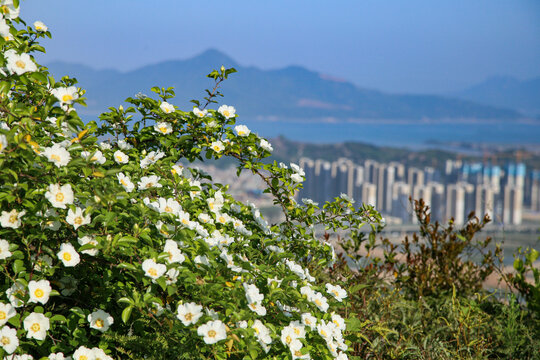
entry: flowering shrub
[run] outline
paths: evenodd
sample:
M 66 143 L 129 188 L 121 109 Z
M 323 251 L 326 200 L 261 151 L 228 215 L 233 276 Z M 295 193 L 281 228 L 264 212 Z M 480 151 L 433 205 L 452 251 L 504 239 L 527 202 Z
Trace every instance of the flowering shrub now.
M 271 144 L 236 122 L 236 108 L 226 105 L 211 109 L 219 92 L 219 84 L 236 70 L 223 68 L 208 75 L 217 82 L 203 102 L 194 101 L 195 109 L 184 111 L 175 107 L 174 89 L 152 88 L 155 97 L 140 95 L 126 100 L 130 107 L 111 108 L 96 121 L 83 123 L 74 105 L 84 105 L 84 93 L 69 76 L 57 81 L 31 55 L 44 49 L 37 41 L 50 34 L 46 25 L 38 20 L 32 28 L 20 19 L 17 0 L 1 0 L 0 113 L 0 285 L 0 359 L 73 359 L 78 360 L 130 358 L 231 359 L 347 359 L 348 342 L 345 338 L 346 321 L 338 314 L 348 295 L 340 286 L 318 282 L 307 270 L 308 263 L 324 266 L 333 263 L 333 246 L 314 237 L 314 227 L 323 224 L 328 230 L 357 229 L 365 222 L 377 223 L 381 218 L 373 210 L 357 210 L 345 195 L 319 208 L 313 201 L 299 206 L 293 198 L 304 178 L 304 171 L 295 164 L 262 163 L 272 150 Z M 218 159 L 226 155 L 238 160 L 238 172 L 245 170 L 263 178 L 286 220 L 277 224 L 268 224 L 254 205 L 240 203 L 227 194 L 227 187 L 213 182 L 209 176 L 188 165 L 195 160 Z

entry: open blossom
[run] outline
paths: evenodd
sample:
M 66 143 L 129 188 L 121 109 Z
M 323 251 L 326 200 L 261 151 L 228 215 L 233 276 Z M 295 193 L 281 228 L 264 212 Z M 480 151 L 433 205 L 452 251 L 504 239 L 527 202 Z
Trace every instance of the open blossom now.
M 201 110 L 197 107 L 195 107 L 193 108 L 193 112 L 197 117 L 201 118 L 204 117 L 208 114 L 208 110 Z
M 46 332 L 50 329 L 50 323 L 48 318 L 42 314 L 33 312 L 23 321 L 24 328 L 27 332 L 27 338 L 34 338 L 37 340 L 44 340 L 46 336 Z
M 62 352 L 58 352 L 60 353 L 52 353 L 48 355 L 48 360 L 66 360 L 69 358 L 66 358 Z
M 44 156 L 51 162 L 59 168 L 68 164 L 71 159 L 70 153 L 63 147 L 59 144 L 55 144 L 51 147 L 46 147 L 42 154 Z
M 125 164 L 129 162 L 129 156 L 119 150 L 118 150 L 114 152 L 113 156 L 115 160 L 118 164 Z
M 80 346 L 73 354 L 73 359 L 76 360 L 95 360 L 94 350 L 84 347 L 85 346 Z
M 142 177 L 138 183 L 138 188 L 139 190 L 143 190 L 155 187 L 157 188 L 161 188 L 162 186 L 163 185 L 159 184 L 160 177 L 155 175 L 150 175 L 152 176 L 146 176 Z
M 235 126 L 234 130 L 238 136 L 242 136 L 243 137 L 248 136 L 251 132 L 246 125 L 238 125 L 236 126 Z
M 104 164 L 106 160 L 105 156 L 103 154 L 100 150 L 96 150 L 93 154 L 91 152 L 85 151 L 81 152 L 81 156 L 87 160 L 88 161 L 95 162 L 99 164 Z
M 129 177 L 122 173 L 118 173 L 117 176 L 118 182 L 122 185 L 126 192 L 131 192 L 134 190 L 135 186 Z
M 37 66 L 33 61 L 28 54 L 24 53 L 25 54 L 17 54 L 15 50 L 12 49 L 5 52 L 5 57 L 7 61 L 6 67 L 11 74 L 21 75 L 27 72 L 33 72 L 37 71 Z
M 220 141 L 216 141 L 212 142 L 210 147 L 211 147 L 214 152 L 218 153 L 222 152 L 225 148 L 222 142 Z
M 114 323 L 113 317 L 108 313 L 100 309 L 93 312 L 87 316 L 87 319 L 90 324 L 90 328 L 96 329 L 102 332 L 104 332 L 108 330 L 110 326 Z
M 5 304 L 1 302 L 0 303 L 0 327 L 6 324 L 10 318 L 11 318 L 17 314 L 15 308 L 10 304 Z
M 167 261 L 170 263 L 183 263 L 185 260 L 185 255 L 179 250 L 178 245 L 175 241 L 171 240 L 166 240 L 166 242 L 164 248 L 164 252 L 168 253 L 169 257 L 168 255 Z
M 236 109 L 233 106 L 223 105 L 218 108 L 218 112 L 222 115 L 227 119 L 231 118 L 235 116 Z
M 78 90 L 75 86 L 71 86 L 69 87 L 63 87 L 55 88 L 51 90 L 51 94 L 57 98 L 60 101 L 61 105 L 70 104 L 72 104 L 74 100 L 78 99 L 79 97 Z
M 48 28 L 43 22 L 39 21 L 35 21 L 33 24 L 33 25 L 36 30 L 37 31 L 41 32 L 45 32 L 48 31 Z
M 19 345 L 19 340 L 17 336 L 17 330 L 6 326 L 0 329 L 0 347 L 4 349 L 7 354 L 12 354 L 16 350 Z M 6 356 L 5 359 L 9 359 Z
M 182 209 L 180 205 L 175 199 L 171 198 L 167 199 L 163 198 L 159 198 L 156 205 L 156 209 L 161 213 L 170 213 L 168 214 L 178 215 L 179 213 Z
M 143 169 L 156 162 L 160 159 L 165 156 L 165 153 L 164 153 L 160 151 L 152 151 L 144 158 L 140 161 L 140 165 Z
M 154 125 L 154 130 L 159 133 L 164 134 L 168 134 L 172 132 L 172 127 L 169 123 L 163 122 L 159 122 Z
M 295 173 L 291 175 L 291 178 L 294 182 L 299 183 L 303 181 L 303 177 L 300 175 L 296 173 Z
M 303 313 L 301 316 L 302 323 L 306 326 L 310 327 L 312 331 L 313 330 L 316 328 L 317 319 L 310 313 Z
M 19 16 L 20 12 L 20 7 L 15 7 L 15 5 L 12 0 L 4 0 L 0 2 L 1 7 L 0 8 L 0 18 L 2 17 L 2 13 L 4 18 L 9 19 L 15 19 Z
M 67 205 L 72 204 L 74 200 L 74 195 L 70 184 L 66 184 L 62 186 L 58 184 L 49 184 L 49 190 L 45 193 L 45 197 L 50 201 L 53 207 L 65 209 Z
M 126 150 L 126 151 L 131 149 L 134 147 L 125 139 L 120 139 L 122 140 L 118 140 L 117 144 L 120 149 L 122 150 Z
M 164 103 L 160 104 L 160 109 L 167 114 L 168 114 L 175 111 L 174 106 L 171 104 L 167 102 L 162 102 Z
M 269 346 L 272 342 L 273 341 L 270 335 L 270 331 L 260 320 L 256 319 L 253 324 L 252 327 L 255 331 L 255 335 L 259 343 L 263 348 L 265 352 L 268 352 L 270 348 Z
M 28 301 L 38 303 L 45 304 L 48 302 L 50 294 L 52 289 L 48 280 L 41 280 L 37 281 L 32 280 L 28 284 L 29 295 L 30 297 Z
M 9 212 L 3 210 L 0 216 L 0 226 L 4 227 L 5 228 L 11 228 L 16 229 L 20 227 L 22 222 L 21 221 L 22 216 L 23 216 L 27 213 L 24 210 L 19 212 L 15 209 L 13 209 Z
M 68 209 L 68 213 L 66 219 L 67 223 L 74 226 L 75 231 L 79 226 L 90 224 L 91 220 L 91 218 L 89 214 L 85 215 L 84 216 L 83 209 L 76 207 L 74 212 L 72 209 Z
M 166 271 L 167 270 L 165 265 L 156 263 L 153 259 L 146 259 L 142 264 L 142 268 L 145 272 L 145 275 L 151 278 L 152 280 L 153 281 L 164 275 Z
M 186 326 L 192 324 L 196 324 L 200 318 L 203 314 L 201 305 L 198 305 L 192 302 L 193 303 L 188 303 L 179 305 L 177 311 L 177 318 Z
M 96 246 L 98 245 L 97 239 L 96 241 L 94 237 L 88 235 L 81 238 L 78 238 L 78 243 L 82 246 L 89 244 Z M 91 248 L 91 249 L 82 250 L 81 253 L 86 254 L 92 256 L 96 256 L 100 250 L 96 248 Z
M 338 285 L 334 286 L 334 285 L 328 283 L 326 286 L 327 292 L 333 296 L 337 301 L 342 302 L 344 298 L 348 297 L 347 296 L 347 292 L 342 288 Z
M 0 260 L 3 260 L 10 257 L 12 254 L 9 250 L 9 243 L 8 241 L 4 239 L 0 239 Z
M 60 245 L 60 250 L 57 254 L 58 258 L 63 262 L 64 266 L 68 267 L 72 267 L 77 265 L 80 261 L 80 256 L 76 251 L 74 247 L 69 243 L 64 243 Z
M 226 328 L 224 323 L 219 320 L 214 320 L 206 323 L 198 327 L 197 332 L 199 336 L 203 336 L 203 339 L 206 344 L 213 344 L 218 342 L 218 341 L 226 339 L 227 335 L 226 334 Z

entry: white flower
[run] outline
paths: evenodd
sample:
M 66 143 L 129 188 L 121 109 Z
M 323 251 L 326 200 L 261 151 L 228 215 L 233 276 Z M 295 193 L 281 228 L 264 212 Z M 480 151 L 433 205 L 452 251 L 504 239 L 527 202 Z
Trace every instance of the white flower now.
M 342 193 L 340 194 L 340 198 L 346 201 L 351 203 L 355 203 L 354 199 L 347 195 L 348 194 Z
M 74 212 L 72 209 L 68 209 L 68 213 L 66 219 L 66 220 L 68 224 L 73 225 L 75 230 L 80 226 L 90 224 L 91 220 L 91 218 L 89 214 L 85 215 L 83 213 L 83 209 L 76 207 Z
M 27 72 L 33 72 L 37 71 L 37 66 L 33 61 L 28 54 L 24 53 L 19 55 L 13 50 L 9 50 L 5 52 L 5 57 L 7 61 L 6 67 L 8 71 L 12 74 L 22 75 Z
M 179 214 L 182 209 L 180 205 L 175 199 L 171 198 L 167 199 L 163 198 L 159 198 L 156 205 L 156 203 L 155 202 L 156 209 L 161 213 L 167 213 L 172 214 L 176 216 Z
M 7 147 L 8 144 L 6 135 L 0 134 L 0 153 L 4 151 L 3 150 Z
M 87 316 L 87 319 L 90 324 L 90 328 L 96 329 L 102 332 L 104 332 L 108 330 L 110 326 L 114 323 L 113 317 L 108 313 L 100 309 L 93 312 Z
M 57 98 L 60 101 L 61 105 L 70 104 L 75 100 L 79 98 L 78 90 L 75 86 L 71 86 L 69 87 L 62 87 L 56 88 L 51 90 L 51 94 Z
M 198 305 L 192 302 L 193 303 L 188 303 L 179 305 L 177 311 L 177 318 L 186 326 L 197 323 L 197 322 L 203 314 L 201 305 Z
M 199 336 L 203 336 L 203 339 L 206 344 L 213 344 L 218 342 L 218 341 L 226 339 L 227 335 L 226 334 L 226 328 L 224 323 L 219 320 L 214 320 L 206 323 L 198 327 L 197 332 Z
M 231 217 L 228 214 L 224 213 L 217 213 L 216 211 L 216 222 L 224 225 L 231 221 Z
M 145 272 L 146 276 L 151 278 L 153 282 L 160 277 L 164 275 L 167 269 L 165 265 L 156 263 L 153 259 L 146 259 L 142 264 L 142 268 Z
M 49 161 L 53 163 L 59 168 L 68 164 L 71 159 L 70 153 L 63 147 L 59 144 L 55 144 L 51 147 L 46 147 L 43 152 L 42 155 L 46 157 Z
M 117 175 L 118 182 L 122 185 L 126 192 L 130 192 L 134 190 L 135 186 L 129 177 L 124 174 L 120 172 Z
M 267 140 L 263 139 L 261 139 L 259 144 L 260 146 L 260 147 L 269 152 L 271 152 L 273 151 L 273 147 L 272 146 Z
M 42 314 L 38 313 L 32 313 L 27 317 L 23 320 L 24 328 L 27 332 L 27 338 L 34 338 L 37 340 L 45 340 L 47 330 L 49 330 L 50 326 L 49 319 Z
M 114 152 L 113 156 L 115 160 L 118 164 L 125 164 L 129 162 L 129 156 L 119 150 L 118 150 Z
M 174 175 L 176 175 L 181 176 L 183 172 L 183 166 L 179 165 L 173 165 L 171 169 L 171 173 Z
M 74 352 L 73 356 L 73 360 L 95 360 L 94 352 L 90 349 L 83 346 L 81 346 Z
M 26 293 L 26 287 L 20 283 L 18 282 L 14 282 L 12 286 L 6 290 L 6 294 L 12 306 L 16 308 L 20 307 L 24 305 L 24 301 L 22 299 Z
M 324 321 L 318 324 L 317 323 L 317 328 L 319 335 L 320 335 L 327 341 L 332 339 L 334 330 L 334 326 L 332 322 L 324 323 Z
M 35 21 L 33 24 L 34 28 L 39 32 L 44 32 L 48 31 L 48 28 L 43 22 L 39 21 Z
M 8 241 L 4 239 L 0 239 L 0 260 L 3 260 L 9 258 L 12 254 L 9 250 L 9 243 Z
M 317 292 L 315 292 L 311 298 L 310 301 L 312 301 L 321 311 L 326 312 L 329 306 L 327 300 L 321 293 Z
M 172 127 L 169 123 L 163 122 L 159 122 L 154 125 L 154 130 L 159 133 L 164 134 L 168 134 L 172 132 Z
M 197 218 L 199 218 L 197 219 L 203 223 L 208 224 L 213 224 L 214 222 L 212 218 L 208 214 L 204 213 L 200 213 Z
M 177 282 L 179 274 L 180 274 L 179 270 L 174 268 L 170 268 L 165 274 L 166 282 L 164 282 L 168 285 L 174 284 Z
M 28 302 L 32 302 L 44 304 L 48 302 L 50 294 L 52 289 L 48 280 L 42 280 L 36 281 L 32 280 L 28 283 L 29 297 Z
M 160 109 L 167 114 L 168 114 L 175 111 L 174 106 L 171 104 L 167 102 L 163 102 L 160 106 Z
M 162 236 L 167 237 L 168 237 L 174 232 L 175 228 L 173 225 L 163 223 L 160 219 L 159 221 L 156 222 L 156 227 Z
M 45 218 L 49 218 L 49 220 L 46 220 L 43 224 L 44 228 L 49 229 L 54 231 L 58 231 L 61 226 L 61 223 L 57 220 L 58 214 L 54 209 L 50 208 L 48 209 L 47 209 L 44 215 Z
M 11 318 L 17 314 L 14 307 L 10 304 L 7 304 L 0 302 L 0 327 L 6 324 L 10 318 Z
M 207 257 L 203 255 L 198 255 L 193 259 L 194 263 L 200 266 L 201 265 L 210 266 L 210 261 L 209 263 L 208 257 Z
M 218 108 L 218 112 L 222 115 L 227 119 L 231 118 L 235 116 L 236 109 L 232 106 L 223 105 Z
M 7 19 L 14 19 L 18 17 L 20 12 L 20 7 L 15 7 L 13 0 L 4 0 L 0 2 L 0 18 L 2 18 L 2 14 Z
M 77 265 L 80 261 L 80 256 L 76 251 L 74 247 L 69 243 L 64 243 L 60 245 L 60 250 L 57 254 L 58 258 L 63 262 L 64 266 L 69 267 L 73 267 Z
M 166 155 L 165 154 L 164 152 L 158 151 L 159 152 L 151 151 L 146 157 L 141 160 L 140 164 L 141 168 L 145 168 L 149 165 L 153 164 Z
M 346 328 L 345 320 L 338 314 L 334 313 L 331 314 L 332 322 L 335 326 L 337 330 L 338 328 L 340 331 L 344 331 Z
M 101 142 L 98 144 L 101 150 L 110 150 L 112 147 L 110 143 L 106 142 Z
M 98 245 L 97 239 L 96 241 L 94 237 L 88 235 L 81 238 L 78 238 L 78 243 L 82 246 L 89 244 L 96 246 Z M 92 256 L 96 256 L 100 250 L 96 248 L 91 248 L 91 249 L 82 250 L 81 253 L 86 254 Z
M 238 136 L 242 136 L 243 137 L 248 136 L 251 132 L 246 125 L 238 125 L 236 126 L 235 126 L 234 130 Z
M 215 141 L 211 143 L 211 147 L 214 152 L 218 153 L 222 152 L 225 148 L 222 142 L 220 141 Z
M 205 117 L 208 113 L 208 111 L 206 109 L 201 111 L 198 107 L 194 107 L 193 109 L 193 113 L 198 117 L 200 118 Z
M 62 186 L 58 184 L 49 184 L 49 190 L 45 193 L 45 197 L 50 201 L 53 207 L 65 209 L 67 205 L 72 204 L 74 200 L 73 192 L 70 184 L 66 184 Z
M 346 353 L 340 352 L 339 351 L 337 358 L 336 356 L 336 360 L 348 360 L 348 357 Z
M 143 190 L 148 189 L 154 187 L 160 188 L 163 186 L 162 185 L 158 183 L 161 178 L 160 177 L 155 175 L 150 175 L 152 176 L 146 176 L 142 177 L 138 183 L 138 190 Z
M 268 345 L 272 343 L 272 339 L 270 335 L 270 331 L 260 320 L 256 319 L 253 324 L 252 327 L 255 331 L 255 335 L 259 343 L 263 348 L 266 352 L 270 351 L 269 350 L 269 346 Z
M 22 210 L 24 211 L 19 212 L 15 209 L 13 209 L 9 212 L 5 211 L 2 211 L 2 215 L 0 217 L 0 226 L 7 228 L 11 228 L 16 229 L 20 227 L 22 222 L 21 221 L 22 216 L 26 215 L 26 211 Z
M 164 248 L 164 252 L 168 253 L 169 257 L 168 255 L 167 261 L 170 263 L 182 263 L 185 261 L 185 257 L 183 253 L 179 250 L 178 245 L 175 241 L 171 240 L 166 240 L 166 242 Z
M 294 182 L 299 183 L 303 181 L 303 177 L 300 175 L 296 173 L 295 173 L 291 175 L 291 178 Z
M 106 160 L 106 159 L 103 154 L 100 150 L 96 150 L 93 154 L 87 151 L 85 151 L 81 152 L 81 156 L 87 160 L 93 162 L 95 162 L 99 164 L 104 164 Z
M 265 316 L 267 313 L 267 311 L 265 307 L 259 302 L 255 302 L 253 303 L 249 303 L 248 306 L 252 311 L 261 316 Z M 238 269 L 241 269 L 237 267 L 235 267 Z
M 296 164 L 292 163 L 290 163 L 290 165 L 294 172 L 295 172 L 301 176 L 305 176 L 305 173 L 303 169 Z
M 133 147 L 132 145 L 128 143 L 125 139 L 120 139 L 122 140 L 118 140 L 117 144 L 120 149 L 123 150 L 127 150 L 125 151 L 132 149 Z
M 11 354 L 16 350 L 19 345 L 19 340 L 17 337 L 17 330 L 16 330 L 6 326 L 0 329 L 0 345 L 6 353 Z M 6 356 L 5 359 L 9 359 Z
M 12 34 L 10 32 L 10 27 L 2 17 L 1 12 L 0 13 L 0 37 L 2 37 L 5 41 L 9 41 L 14 39 Z M 0 73 L 1 75 L 5 75 L 4 71 L 0 69 Z
M 347 296 L 347 292 L 342 288 L 338 285 L 335 286 L 331 284 L 327 283 L 326 286 L 327 292 L 333 296 L 337 301 L 342 302 L 344 298 L 348 297 Z

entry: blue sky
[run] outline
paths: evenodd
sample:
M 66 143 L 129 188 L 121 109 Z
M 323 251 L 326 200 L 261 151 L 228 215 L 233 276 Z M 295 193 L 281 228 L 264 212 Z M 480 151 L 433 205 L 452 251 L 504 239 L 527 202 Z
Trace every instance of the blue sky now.
M 62 0 L 23 0 L 21 17 L 30 23 L 40 19 L 48 25 L 54 38 L 44 42 L 48 52 L 38 60 L 42 62 L 57 60 L 86 64 L 96 68 L 110 68 L 128 70 L 165 60 L 189 58 L 209 48 L 221 50 L 243 65 L 251 65 L 266 69 L 300 65 L 319 72 L 346 79 L 360 86 L 392 92 L 443 93 L 460 89 L 496 75 L 508 75 L 523 79 L 540 76 L 540 0 L 353 0 L 276 0 L 268 1 L 246 0 L 214 1 L 206 0 L 189 1 L 169 0 L 98 0 L 84 1 Z

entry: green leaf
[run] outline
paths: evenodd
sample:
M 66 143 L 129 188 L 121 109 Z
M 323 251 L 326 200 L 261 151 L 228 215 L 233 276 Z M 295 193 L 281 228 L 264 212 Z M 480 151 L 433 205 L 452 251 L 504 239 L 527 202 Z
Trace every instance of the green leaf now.
M 133 307 L 134 306 L 127 306 L 122 312 L 122 313 L 121 317 L 123 322 L 125 323 L 129 320 Z

